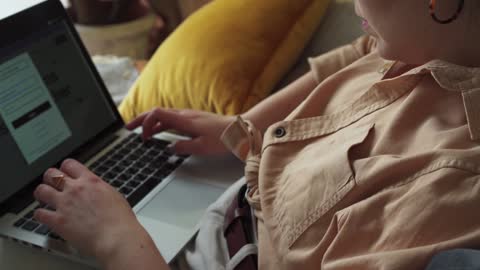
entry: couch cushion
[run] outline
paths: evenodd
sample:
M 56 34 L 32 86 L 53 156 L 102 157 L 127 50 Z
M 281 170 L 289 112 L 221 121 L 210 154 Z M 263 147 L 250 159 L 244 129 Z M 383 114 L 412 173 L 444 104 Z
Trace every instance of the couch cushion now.
M 361 22 L 354 9 L 354 0 L 333 0 L 328 8 L 324 18 L 319 26 L 315 31 L 311 39 L 299 58 L 297 62 L 283 79 L 277 86 L 276 89 L 280 89 L 293 81 L 311 69 L 307 58 L 320 55 L 340 46 L 351 43 L 360 36 L 365 33 L 361 27 Z
M 158 106 L 166 108 L 188 108 L 204 110 L 224 114 L 237 114 L 249 109 L 271 93 L 274 87 L 296 60 L 319 23 L 328 5 L 329 0 L 244 0 L 240 1 L 216 0 L 207 5 L 188 18 L 159 48 L 125 99 L 120 106 L 120 111 L 125 120 L 129 121 L 143 112 Z

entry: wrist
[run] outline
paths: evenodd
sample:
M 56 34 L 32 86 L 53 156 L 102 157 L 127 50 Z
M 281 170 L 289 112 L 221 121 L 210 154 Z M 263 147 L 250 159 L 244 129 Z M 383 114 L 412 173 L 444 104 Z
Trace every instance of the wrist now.
M 153 241 L 143 227 L 138 223 L 133 223 L 129 226 L 118 226 L 114 229 L 110 230 L 108 234 L 105 234 L 97 240 L 99 240 L 94 250 L 94 254 L 103 269 L 113 269 L 113 264 L 118 265 L 125 264 L 131 256 L 142 252 L 142 250 L 151 249 L 155 248 Z
M 143 228 L 140 233 L 131 233 L 121 241 L 118 242 L 116 248 L 110 249 L 110 253 L 104 253 L 100 262 L 104 270 L 130 270 L 134 269 L 151 270 L 168 270 L 169 267 L 156 247 L 152 239 Z

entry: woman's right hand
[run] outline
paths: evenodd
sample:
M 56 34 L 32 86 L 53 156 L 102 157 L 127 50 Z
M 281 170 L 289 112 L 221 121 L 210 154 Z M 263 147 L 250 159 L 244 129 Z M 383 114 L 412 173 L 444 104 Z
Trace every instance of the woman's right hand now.
M 143 130 L 143 136 L 144 140 L 148 140 L 154 135 L 165 130 L 174 130 L 184 135 L 191 137 L 191 140 L 179 141 L 174 144 L 172 148 L 175 153 L 182 154 L 209 155 L 221 155 L 229 152 L 220 139 L 222 133 L 229 124 L 236 120 L 234 116 L 224 116 L 202 111 L 190 110 L 186 110 L 164 109 L 158 108 L 151 111 L 144 113 L 125 126 L 129 129 L 132 130 L 138 127 L 142 126 Z

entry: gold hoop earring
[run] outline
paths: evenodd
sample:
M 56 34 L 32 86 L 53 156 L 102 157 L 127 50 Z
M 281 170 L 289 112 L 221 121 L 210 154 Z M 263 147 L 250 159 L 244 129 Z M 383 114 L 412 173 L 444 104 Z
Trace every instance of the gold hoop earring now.
M 430 0 L 429 6 L 430 14 L 435 22 L 439 23 L 440 24 L 447 24 L 452 22 L 457 19 L 461 12 L 462 12 L 464 5 L 464 0 L 459 0 L 458 8 L 453 16 L 447 19 L 443 20 L 442 20 L 437 17 L 435 8 L 436 6 L 436 1 L 438 0 Z

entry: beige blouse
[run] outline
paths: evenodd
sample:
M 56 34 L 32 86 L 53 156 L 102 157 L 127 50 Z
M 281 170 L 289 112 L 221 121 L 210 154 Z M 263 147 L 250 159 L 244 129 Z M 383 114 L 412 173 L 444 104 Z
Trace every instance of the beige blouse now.
M 260 269 L 409 269 L 424 269 L 432 255 L 440 251 L 457 247 L 480 247 L 480 148 L 478 140 L 480 136 L 480 68 L 468 68 L 441 61 L 433 61 L 418 67 L 383 60 L 375 51 L 375 43 L 370 37 L 363 37 L 352 44 L 311 60 L 311 67 L 320 84 L 300 106 L 283 121 L 273 124 L 264 134 L 260 134 L 253 125 L 240 119 L 227 128 L 223 137 L 225 142 L 246 164 L 246 177 L 250 190 L 248 198 L 258 218 L 259 262 Z

